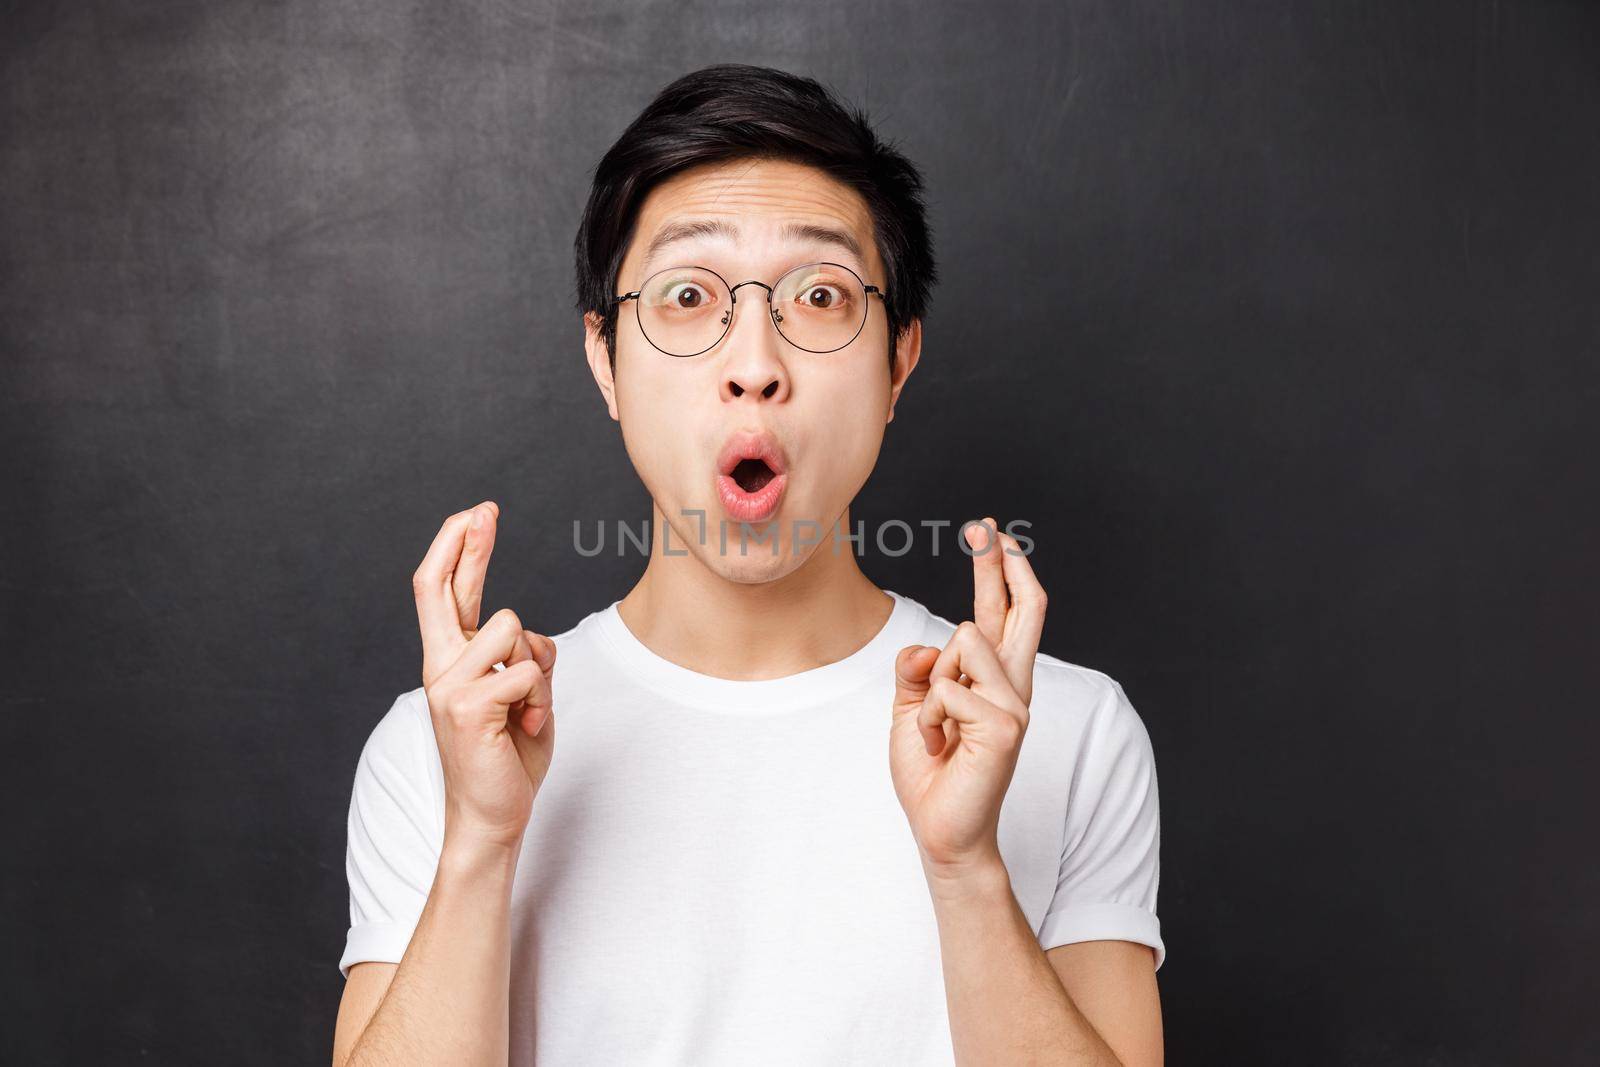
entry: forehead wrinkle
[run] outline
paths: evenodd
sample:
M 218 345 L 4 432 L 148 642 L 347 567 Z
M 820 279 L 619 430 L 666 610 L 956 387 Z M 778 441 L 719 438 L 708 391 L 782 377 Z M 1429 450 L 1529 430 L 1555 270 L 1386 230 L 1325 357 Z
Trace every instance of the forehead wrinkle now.
M 715 238 L 727 241 L 737 241 L 739 237 L 739 227 L 723 219 L 687 219 L 669 221 L 659 229 L 646 249 L 645 264 L 650 263 L 657 253 L 666 246 L 680 241 L 701 238 Z
M 658 191 L 667 194 L 652 205 L 651 215 L 667 214 L 642 254 L 641 271 L 659 266 L 657 254 L 673 235 L 687 239 L 748 240 L 734 219 L 740 215 L 789 216 L 779 233 L 782 238 L 830 243 L 850 250 L 864 271 L 873 271 L 870 218 L 854 192 L 812 168 L 780 161 L 739 161 L 737 165 L 725 166 L 687 178 L 683 174 Z M 829 241 L 829 232 L 836 233 L 838 239 Z
M 664 225 L 650 243 L 640 269 L 647 277 L 657 265 L 657 260 L 666 258 L 659 254 L 669 247 L 686 241 L 713 240 L 725 243 L 737 243 L 740 236 L 739 228 L 722 220 L 673 220 Z M 779 234 L 780 238 L 798 243 L 805 247 L 825 246 L 837 253 L 843 251 L 863 272 L 870 269 L 860 242 L 846 227 L 808 222 L 790 221 L 784 224 Z

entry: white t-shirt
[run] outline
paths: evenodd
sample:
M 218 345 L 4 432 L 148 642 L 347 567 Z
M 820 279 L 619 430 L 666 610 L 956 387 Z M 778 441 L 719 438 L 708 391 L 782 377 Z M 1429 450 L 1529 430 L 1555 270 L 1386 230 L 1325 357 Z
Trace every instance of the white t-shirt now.
M 944 646 L 956 627 L 914 600 L 891 591 L 895 603 L 884 629 L 850 657 L 784 678 L 741 682 L 699 674 L 656 655 L 630 632 L 613 603 L 559 636 L 553 692 L 558 734 L 552 766 L 537 796 L 515 876 L 511 903 L 510 1064 L 555 1067 L 577 1064 L 952 1065 L 953 1058 L 934 911 L 910 827 L 893 790 L 888 761 L 894 657 L 909 643 Z M 1154 756 L 1144 725 L 1117 682 L 1100 672 L 1039 654 L 1027 732 L 999 819 L 999 844 L 1015 896 L 1043 946 L 1116 938 L 1150 945 L 1164 959 L 1157 914 L 1159 815 Z M 423 688 L 402 694 L 370 735 L 357 767 L 349 816 L 347 865 L 351 921 L 340 971 L 359 961 L 400 962 L 429 892 L 442 843 L 443 777 Z

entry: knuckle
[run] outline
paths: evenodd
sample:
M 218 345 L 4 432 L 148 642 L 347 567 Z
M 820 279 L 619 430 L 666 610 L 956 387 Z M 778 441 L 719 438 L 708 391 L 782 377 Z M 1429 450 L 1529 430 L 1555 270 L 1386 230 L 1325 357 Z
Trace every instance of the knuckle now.
M 458 727 L 464 725 L 475 717 L 476 710 L 469 695 L 463 692 L 457 692 L 448 700 L 445 710 L 445 718 L 452 725 Z

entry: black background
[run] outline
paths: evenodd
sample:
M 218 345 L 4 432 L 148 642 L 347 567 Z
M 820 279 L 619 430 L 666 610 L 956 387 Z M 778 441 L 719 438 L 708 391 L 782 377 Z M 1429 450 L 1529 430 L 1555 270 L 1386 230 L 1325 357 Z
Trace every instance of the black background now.
M 5 668 L 4 996 L 13 1061 L 320 1062 L 329 1054 L 347 912 L 343 823 L 358 750 L 395 695 L 421 681 L 409 576 L 445 514 L 489 497 L 504 509 L 487 601 L 554 633 L 626 592 L 641 560 L 572 553 L 573 519 L 643 519 L 648 505 L 582 359 L 569 252 L 592 164 L 658 87 L 710 61 L 759 62 L 817 76 L 863 107 L 925 170 L 941 268 L 923 353 L 857 517 L 1029 519 L 1052 608 L 1043 649 L 1121 680 L 1154 738 L 1164 811 L 1160 914 L 1171 957 L 1159 976 L 1174 1063 L 1587 1063 L 1596 1061 L 1600 876 L 1595 857 L 1597 505 L 1600 6 L 1585 3 L 1197 2 L 699 4 L 7 3 L 0 21 Z M 970 611 L 970 566 L 947 539 L 944 555 L 864 559 L 868 575 L 958 620 Z

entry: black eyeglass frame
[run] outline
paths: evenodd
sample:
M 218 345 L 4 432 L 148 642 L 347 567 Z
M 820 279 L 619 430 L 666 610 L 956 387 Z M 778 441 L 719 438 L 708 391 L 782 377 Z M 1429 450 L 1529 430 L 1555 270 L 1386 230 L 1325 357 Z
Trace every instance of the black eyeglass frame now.
M 696 352 L 682 355 L 666 351 L 650 339 L 640 317 L 638 297 L 642 294 L 642 288 L 613 298 L 613 308 L 630 299 L 635 301 L 636 320 L 642 334 L 650 344 L 663 354 L 673 358 L 692 358 L 715 348 L 726 336 L 731 327 L 737 301 L 737 289 L 752 283 L 765 289 L 769 316 L 780 336 L 800 350 L 816 354 L 824 354 L 839 351 L 853 343 L 865 326 L 871 304 L 865 304 L 861 321 L 851 338 L 832 349 L 819 350 L 809 349 L 799 345 L 785 335 L 781 328 L 781 316 L 772 304 L 772 296 L 776 286 L 752 279 L 731 285 L 716 271 L 706 267 L 690 264 L 663 268 L 646 279 L 646 283 L 663 273 L 687 268 L 701 270 L 711 274 L 721 282 L 730 295 L 730 305 L 723 324 L 723 330 L 711 344 Z M 779 281 L 798 271 L 817 266 L 834 266 L 846 271 L 860 283 L 866 295 L 876 294 L 882 300 L 886 300 L 886 293 L 877 286 L 868 284 L 852 269 L 846 265 L 827 261 L 816 261 L 798 265 L 784 272 Z

